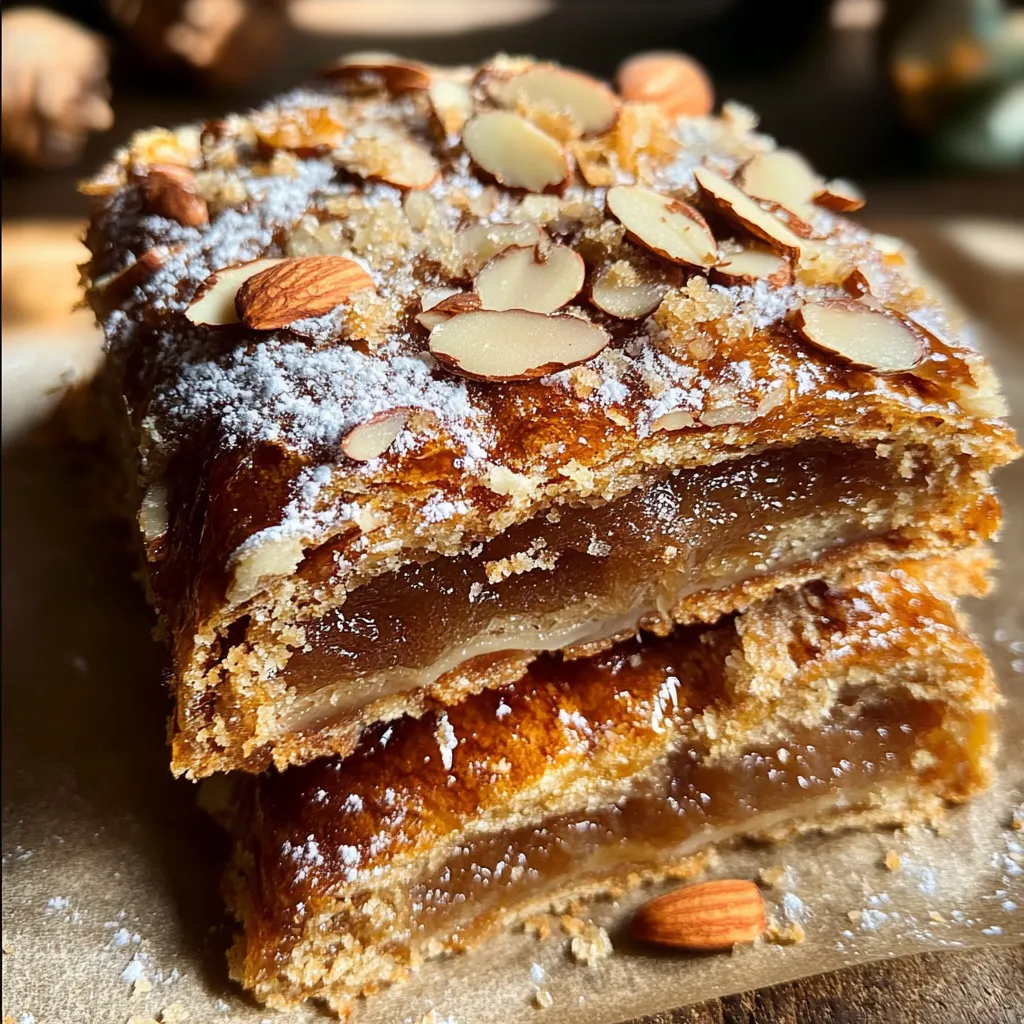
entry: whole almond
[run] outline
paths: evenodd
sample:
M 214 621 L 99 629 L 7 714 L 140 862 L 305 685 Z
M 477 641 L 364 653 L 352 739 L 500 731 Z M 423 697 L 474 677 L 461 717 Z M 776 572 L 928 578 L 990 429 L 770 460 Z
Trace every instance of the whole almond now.
M 240 320 L 253 329 L 268 330 L 283 328 L 298 320 L 322 315 L 349 299 L 355 292 L 374 287 L 374 282 L 368 272 L 358 263 L 340 256 L 324 255 L 285 260 L 247 279 L 239 288 L 235 297 L 235 307 Z
M 184 226 L 199 226 L 209 223 L 208 207 L 204 199 L 195 192 L 195 177 L 190 169 L 175 165 L 153 165 L 148 170 L 142 182 L 142 194 L 147 211 L 175 221 Z
M 617 77 L 620 93 L 627 101 L 657 104 L 671 116 L 704 116 L 711 112 L 714 101 L 713 88 L 706 72 L 696 61 L 678 52 L 655 52 L 636 54 L 621 65 Z
M 638 910 L 631 923 L 631 933 L 638 941 L 676 948 L 694 950 L 726 950 L 737 944 L 753 942 L 766 928 L 765 908 L 762 897 L 756 885 L 748 880 L 714 880 L 679 889 L 652 900 Z

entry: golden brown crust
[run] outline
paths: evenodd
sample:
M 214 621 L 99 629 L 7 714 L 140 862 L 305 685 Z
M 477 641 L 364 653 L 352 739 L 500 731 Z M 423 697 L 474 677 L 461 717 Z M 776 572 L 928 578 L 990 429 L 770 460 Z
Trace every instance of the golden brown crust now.
M 234 904 L 246 930 L 234 956 L 234 973 L 261 998 L 282 1006 L 315 995 L 339 1004 L 375 982 L 395 980 L 422 958 L 454 947 L 442 928 L 409 947 L 392 939 L 406 928 L 406 894 L 459 856 L 450 852 L 491 834 L 517 836 L 585 808 L 587 816 L 638 792 L 683 750 L 704 770 L 732 772 L 744 753 L 815 740 L 837 715 L 900 715 L 913 724 L 903 749 L 895 745 L 896 775 L 852 783 L 847 810 L 835 810 L 835 790 L 812 786 L 801 810 L 798 789 L 771 815 L 735 827 L 780 840 L 804 828 L 907 821 L 938 813 L 944 800 L 965 800 L 988 780 L 988 716 L 997 701 L 989 665 L 942 591 L 946 581 L 980 583 L 977 564 L 961 570 L 913 563 L 887 573 L 864 571 L 834 585 L 817 584 L 779 595 L 711 628 L 683 627 L 665 640 L 623 643 L 595 658 L 563 663 L 542 656 L 519 683 L 479 694 L 441 712 L 372 729 L 350 759 L 322 761 L 252 782 L 240 816 Z M 612 870 L 566 879 L 553 891 L 534 885 L 510 908 L 461 925 L 455 949 L 476 940 L 519 913 L 583 887 L 593 891 L 692 866 L 692 840 L 659 851 L 633 854 L 625 874 Z M 320 956 L 341 942 L 346 950 L 326 976 Z
M 141 132 L 87 188 L 93 199 L 87 296 L 105 325 L 109 351 L 104 384 L 146 545 L 148 584 L 170 640 L 182 735 L 175 766 L 200 774 L 226 766 L 257 768 L 271 756 L 255 728 L 224 761 L 199 736 L 207 722 L 182 720 L 216 701 L 220 667 L 247 620 L 290 624 L 336 608 L 365 581 L 411 562 L 458 553 L 552 508 L 610 501 L 677 467 L 701 466 L 816 439 L 927 452 L 935 466 L 966 458 L 974 483 L 947 496 L 961 527 L 945 539 L 920 531 L 919 550 L 977 543 L 994 530 L 994 505 L 980 533 L 975 513 L 990 472 L 1017 453 L 990 370 L 916 271 L 911 253 L 825 209 L 800 210 L 811 236 L 800 239 L 789 285 L 712 286 L 701 274 L 665 276 L 657 308 L 639 319 L 616 319 L 588 302 L 589 284 L 563 309 L 605 329 L 611 344 L 587 363 L 537 380 L 467 381 L 439 367 L 416 315 L 441 292 L 467 291 L 485 261 L 509 245 L 567 245 L 583 259 L 589 280 L 611 265 L 641 276 L 662 267 L 661 251 L 605 212 L 606 185 L 635 184 L 702 206 L 723 259 L 750 243 L 743 225 L 718 216 L 698 191 L 693 171 L 700 166 L 728 175 L 774 146 L 744 113 L 728 106 L 720 116 L 671 118 L 660 108 L 625 101 L 609 129 L 592 138 L 573 117 L 516 92 L 516 77 L 535 66 L 527 59 L 496 58 L 478 69 L 419 69 L 412 78 L 391 68 L 349 70 L 248 115 L 186 128 Z M 324 255 L 356 260 L 375 281 L 324 316 L 296 320 L 280 331 L 195 321 L 185 314 L 211 274 L 250 260 Z M 919 324 L 923 356 L 910 372 L 883 375 L 852 368 L 801 339 L 790 318 L 805 303 L 845 297 L 854 270 L 870 283 L 870 298 Z M 571 182 L 557 195 L 497 186 L 429 86 L 441 82 L 477 113 L 505 104 L 568 153 Z M 209 224 L 183 224 L 150 206 L 149 174 L 179 166 L 209 212 Z M 403 429 L 380 457 L 357 463 L 342 454 L 352 429 L 397 408 L 405 414 Z M 302 569 L 322 557 L 338 568 L 327 588 L 305 578 Z M 322 750 L 295 737 L 296 759 Z

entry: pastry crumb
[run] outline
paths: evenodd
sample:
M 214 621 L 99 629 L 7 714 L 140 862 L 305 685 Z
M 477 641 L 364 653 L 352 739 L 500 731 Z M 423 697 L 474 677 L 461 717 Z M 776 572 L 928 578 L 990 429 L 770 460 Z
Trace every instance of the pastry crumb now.
M 613 950 L 612 943 L 605 929 L 591 922 L 586 922 L 581 932 L 573 937 L 570 946 L 572 955 L 577 962 L 584 963 L 589 967 L 594 967 L 597 962 L 609 956 Z
M 776 865 L 768 868 L 762 868 L 759 872 L 759 878 L 764 885 L 770 888 L 775 888 L 779 886 L 785 878 L 787 873 L 784 867 Z
M 524 932 L 542 941 L 550 937 L 552 930 L 551 920 L 549 915 L 544 914 L 528 918 L 524 921 L 523 928 Z
M 892 849 L 890 849 L 885 852 L 883 863 L 886 869 L 892 872 L 898 871 L 902 866 L 902 860 L 898 852 Z
M 159 1019 L 160 1024 L 182 1024 L 189 1019 L 189 1013 L 181 1002 L 177 1002 L 166 1007 L 160 1012 Z
M 806 936 L 805 930 L 799 922 L 791 922 L 783 923 L 771 920 L 764 934 L 766 941 L 776 945 L 790 945 L 804 943 Z
M 550 1008 L 553 1004 L 553 997 L 550 991 L 545 987 L 538 987 L 534 994 L 534 1004 L 537 1008 L 542 1009 Z

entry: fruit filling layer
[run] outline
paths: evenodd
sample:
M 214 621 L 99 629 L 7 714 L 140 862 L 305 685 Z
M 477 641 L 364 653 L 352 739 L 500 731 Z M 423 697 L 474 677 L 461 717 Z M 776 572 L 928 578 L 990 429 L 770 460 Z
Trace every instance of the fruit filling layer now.
M 455 846 L 441 866 L 410 887 L 408 934 L 414 941 L 443 936 L 457 947 L 517 903 L 539 901 L 568 886 L 576 887 L 589 876 L 605 879 L 649 868 L 660 856 L 675 857 L 734 833 L 767 830 L 819 810 L 856 807 L 890 788 L 910 785 L 919 765 L 941 765 L 941 774 L 957 773 L 961 757 L 941 706 L 909 699 L 893 699 L 868 707 L 838 705 L 819 728 L 798 728 L 776 744 L 754 748 L 738 758 L 711 764 L 699 745 L 679 749 L 653 776 L 638 784 L 631 796 L 595 811 L 553 817 L 531 826 L 483 835 Z M 982 744 L 987 727 L 984 717 L 964 717 L 962 735 Z
M 282 729 L 309 728 L 386 695 L 427 685 L 470 659 L 496 652 L 554 650 L 590 643 L 635 628 L 644 617 L 661 616 L 689 596 L 788 568 L 849 543 L 884 535 L 919 512 L 929 499 L 928 467 L 923 458 L 896 461 L 855 446 L 821 442 L 765 452 L 712 466 L 679 471 L 604 506 L 561 509 L 510 529 L 472 554 L 435 559 L 374 578 L 350 594 L 344 605 L 305 625 L 305 645 L 292 651 L 279 678 L 293 688 L 288 710 L 278 721 Z M 267 646 L 275 642 L 271 627 L 252 624 L 246 638 L 251 645 Z

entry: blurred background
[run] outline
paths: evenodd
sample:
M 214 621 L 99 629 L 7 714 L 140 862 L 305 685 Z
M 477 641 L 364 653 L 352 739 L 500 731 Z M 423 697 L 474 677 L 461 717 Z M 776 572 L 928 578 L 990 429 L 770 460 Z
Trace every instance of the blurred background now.
M 172 124 L 248 107 L 292 86 L 346 50 L 387 50 L 441 64 L 470 63 L 498 50 L 552 58 L 610 79 L 625 56 L 650 49 L 685 51 L 706 66 L 714 82 L 717 100 L 736 99 L 759 111 L 763 129 L 804 152 L 824 175 L 854 178 L 868 194 L 867 217 L 884 228 L 893 220 L 977 224 L 1001 245 L 1020 248 L 1024 208 L 1024 4 L 998 0 L 524 0 L 56 0 L 38 5 L 3 4 L 3 311 L 5 347 L 39 325 L 59 336 L 77 295 L 76 263 L 84 257 L 77 239 L 87 206 L 74 187 L 135 131 L 152 124 Z M 75 329 L 89 330 L 83 313 Z

